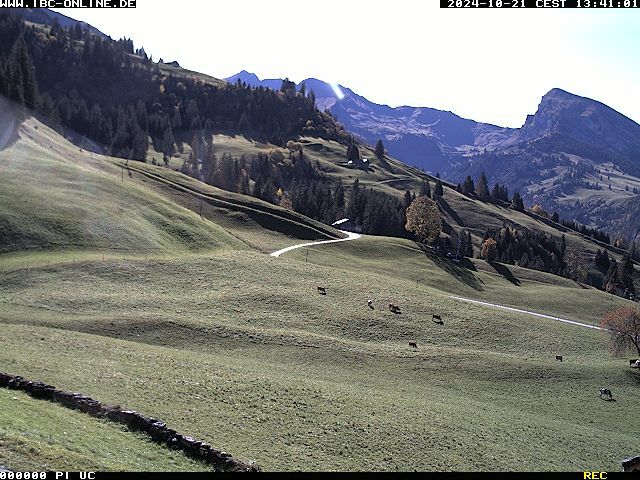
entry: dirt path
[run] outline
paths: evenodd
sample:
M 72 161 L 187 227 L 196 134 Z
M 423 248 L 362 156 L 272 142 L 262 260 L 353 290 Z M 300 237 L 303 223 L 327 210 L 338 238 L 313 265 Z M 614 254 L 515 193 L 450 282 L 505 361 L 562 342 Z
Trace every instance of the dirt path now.
M 457 300 L 491 307 L 505 310 L 517 312 L 561 322 L 596 330 L 603 330 L 602 328 L 595 326 L 564 319 L 557 317 L 533 312 L 526 310 L 510 307 L 474 300 L 469 299 L 461 297 L 454 296 L 450 296 L 450 298 Z
M 386 180 L 378 182 L 373 183 L 377 185 L 383 184 L 386 184 L 395 182 L 402 181 L 412 180 L 413 178 L 409 176 L 405 176 L 405 177 L 398 178 Z
M 293 250 L 305 247 L 320 245 L 325 244 L 336 243 L 354 240 L 361 239 L 362 235 L 355 233 L 344 231 L 340 231 L 348 236 L 348 238 L 333 240 L 320 241 L 297 245 L 285 248 L 270 254 L 271 256 L 275 257 L 279 257 L 283 254 Z

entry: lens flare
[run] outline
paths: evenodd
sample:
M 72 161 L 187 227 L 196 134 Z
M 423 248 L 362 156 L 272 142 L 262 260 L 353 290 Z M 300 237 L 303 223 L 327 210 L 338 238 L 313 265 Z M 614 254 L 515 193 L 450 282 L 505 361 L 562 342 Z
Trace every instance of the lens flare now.
M 337 83 L 331 83 L 331 86 L 334 92 L 340 101 L 341 100 L 345 97 L 343 96 L 345 96 L 340 87 Z

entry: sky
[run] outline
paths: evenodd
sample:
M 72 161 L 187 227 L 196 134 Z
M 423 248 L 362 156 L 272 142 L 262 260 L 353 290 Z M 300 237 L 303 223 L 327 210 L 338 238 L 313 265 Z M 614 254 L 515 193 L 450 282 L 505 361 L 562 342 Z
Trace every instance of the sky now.
M 421 106 L 451 111 L 463 117 L 502 126 L 520 127 L 528 114 L 534 114 L 542 96 L 555 87 L 600 101 L 640 123 L 640 9 L 440 9 L 438 0 L 399 0 L 389 1 L 324 0 L 320 2 L 302 2 L 298 0 L 249 0 L 220 2 L 213 0 L 137 0 L 137 9 L 54 9 L 62 14 L 87 22 L 114 38 L 129 37 L 156 60 L 177 61 L 184 67 L 223 79 L 245 69 L 263 78 L 288 78 L 297 82 L 309 77 L 340 84 L 378 104 Z

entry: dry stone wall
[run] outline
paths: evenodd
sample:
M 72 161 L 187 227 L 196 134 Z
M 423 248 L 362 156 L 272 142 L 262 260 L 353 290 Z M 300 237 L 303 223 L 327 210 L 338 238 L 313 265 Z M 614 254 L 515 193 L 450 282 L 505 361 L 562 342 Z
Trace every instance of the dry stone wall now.
M 0 372 L 0 387 L 23 391 L 33 398 L 57 402 L 69 408 L 75 409 L 96 417 L 106 418 L 112 421 L 127 425 L 131 429 L 146 433 L 156 442 L 175 449 L 181 450 L 187 455 L 211 465 L 217 471 L 226 472 L 259 471 L 259 467 L 254 462 L 244 462 L 234 459 L 230 454 L 217 449 L 206 443 L 184 435 L 170 428 L 163 422 L 157 419 L 148 417 L 138 412 L 104 404 L 85 395 L 58 390 L 54 387 L 40 382 L 29 381 L 19 376 L 8 375 Z

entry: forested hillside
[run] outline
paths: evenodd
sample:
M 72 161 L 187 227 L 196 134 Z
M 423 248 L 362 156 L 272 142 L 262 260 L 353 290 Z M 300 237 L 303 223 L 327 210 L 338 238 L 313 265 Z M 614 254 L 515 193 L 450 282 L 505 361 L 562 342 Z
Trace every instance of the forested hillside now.
M 233 84 L 209 82 L 198 75 L 173 75 L 151 59 L 143 49 L 134 50 L 131 39 L 113 40 L 85 29 L 80 23 L 65 29 L 54 21 L 50 26 L 26 24 L 19 18 L 3 13 L 0 18 L 0 92 L 14 101 L 36 111 L 53 127 L 77 132 L 112 156 L 164 165 L 224 190 L 253 196 L 328 224 L 347 216 L 355 230 L 369 234 L 414 238 L 405 228 L 407 209 L 417 195 L 432 196 L 443 214 L 443 246 L 463 255 L 474 256 L 474 242 L 478 253 L 489 238 L 497 244 L 496 260 L 584 281 L 622 295 L 625 291 L 613 286 L 634 282 L 617 281 L 615 271 L 602 271 L 593 265 L 594 274 L 590 276 L 568 262 L 559 232 L 534 232 L 514 222 L 489 226 L 481 220 L 488 212 L 461 221 L 462 209 L 470 209 L 459 197 L 470 196 L 482 203 L 524 211 L 519 193 L 510 198 L 506 186 L 497 183 L 491 192 L 485 176 L 477 190 L 470 177 L 455 189 L 450 184 L 447 195 L 441 181 L 395 162 L 387 156 L 381 139 L 374 150 L 358 143 L 331 115 L 317 110 L 315 94 L 284 79 L 279 90 L 249 86 L 240 80 Z M 224 134 L 249 139 L 262 147 L 233 154 L 219 149 L 214 140 Z M 609 244 L 608 236 L 565 220 L 564 226 Z M 387 181 L 397 184 L 392 188 L 382 188 Z
M 222 88 L 193 79 L 165 75 L 142 49 L 135 51 L 131 39 L 114 41 L 94 34 L 78 25 L 65 29 L 55 22 L 52 27 L 28 26 L 20 19 L 3 12 L 0 17 L 0 93 L 45 115 L 54 123 L 58 122 L 108 147 L 114 155 L 137 160 L 145 160 L 150 136 L 156 149 L 170 156 L 197 132 L 231 132 L 268 140 L 277 145 L 302 134 L 343 141 L 349 137 L 337 124 L 332 117 L 317 110 L 313 95 L 297 94 L 294 86 L 279 92 L 265 89 L 254 89 L 242 84 L 229 85 Z

